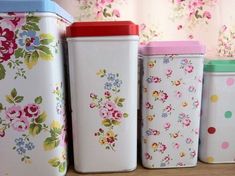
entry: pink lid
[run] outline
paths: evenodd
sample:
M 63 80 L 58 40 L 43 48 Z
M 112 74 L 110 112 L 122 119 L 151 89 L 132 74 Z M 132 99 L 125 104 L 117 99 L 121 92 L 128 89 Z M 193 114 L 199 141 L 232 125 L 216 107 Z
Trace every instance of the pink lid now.
M 161 41 L 157 42 L 151 42 L 146 45 L 142 46 L 139 48 L 140 54 L 145 55 L 156 55 L 175 54 L 204 54 L 205 52 L 205 46 L 201 45 L 199 41 Z

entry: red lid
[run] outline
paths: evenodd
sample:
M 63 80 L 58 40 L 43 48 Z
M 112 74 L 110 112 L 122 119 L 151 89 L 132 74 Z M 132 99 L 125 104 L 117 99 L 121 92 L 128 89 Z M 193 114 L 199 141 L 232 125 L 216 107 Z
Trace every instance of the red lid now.
M 139 33 L 138 25 L 137 25 L 130 21 L 110 21 L 106 22 L 77 22 L 67 27 L 67 32 L 66 30 L 67 36 L 68 37 L 81 37 L 100 36 L 112 36 L 131 35 L 138 35 Z

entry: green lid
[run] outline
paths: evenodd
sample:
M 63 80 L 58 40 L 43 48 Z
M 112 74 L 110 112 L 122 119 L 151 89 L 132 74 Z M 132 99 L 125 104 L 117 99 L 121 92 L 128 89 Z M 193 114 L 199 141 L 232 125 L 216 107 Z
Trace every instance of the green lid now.
M 235 60 L 207 60 L 204 65 L 204 71 L 207 72 L 235 72 Z

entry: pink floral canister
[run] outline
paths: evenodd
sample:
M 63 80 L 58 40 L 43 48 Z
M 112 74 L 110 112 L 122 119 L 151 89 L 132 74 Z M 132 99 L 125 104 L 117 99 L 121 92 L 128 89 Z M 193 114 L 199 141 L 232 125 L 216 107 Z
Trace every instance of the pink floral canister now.
M 205 50 L 197 41 L 172 41 L 170 42 L 152 42 L 140 48 L 140 53 L 143 63 L 143 72 L 141 76 L 142 82 L 142 142 L 142 162 L 145 168 L 153 168 L 191 167 L 197 164 L 199 130 L 202 85 L 203 69 L 203 55 Z

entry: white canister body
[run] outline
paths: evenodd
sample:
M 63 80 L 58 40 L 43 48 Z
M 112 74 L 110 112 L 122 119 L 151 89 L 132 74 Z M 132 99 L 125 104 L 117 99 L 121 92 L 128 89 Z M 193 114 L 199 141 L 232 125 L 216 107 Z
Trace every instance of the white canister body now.
M 215 73 L 205 72 L 204 75 L 202 111 L 201 125 L 200 134 L 199 159 L 204 162 L 211 163 L 235 163 L 235 138 L 233 134 L 235 129 L 234 106 L 235 88 L 234 80 L 235 82 L 235 73 L 229 72 L 225 73 L 213 72 Z
M 198 145 L 201 102 L 203 67 L 203 55 L 156 55 L 154 56 L 143 56 L 143 60 L 142 93 L 142 162 L 145 168 L 152 168 L 191 167 L 197 165 Z
M 138 36 L 108 36 L 106 37 L 86 37 L 68 38 L 71 88 L 72 111 L 73 125 L 73 135 L 74 151 L 75 169 L 79 172 L 87 173 L 88 172 L 105 172 L 128 171 L 135 169 L 137 162 L 137 71 Z
M 1 48 L 0 75 L 0 142 L 0 175 L 30 175 L 39 176 L 43 175 L 58 176 L 64 176 L 67 171 L 67 153 L 66 134 L 67 129 L 66 124 L 65 101 L 64 89 L 65 85 L 64 76 L 64 57 L 63 48 L 66 26 L 70 24 L 64 19 L 53 13 L 0 13 L 0 26 L 2 46 L 7 47 L 4 53 Z M 8 41 L 8 46 L 5 42 Z

